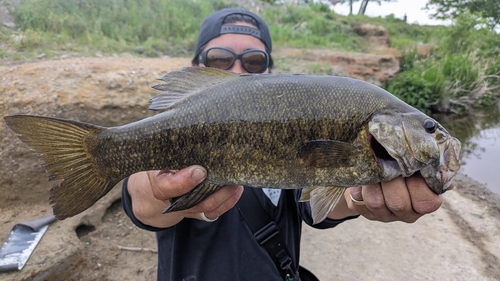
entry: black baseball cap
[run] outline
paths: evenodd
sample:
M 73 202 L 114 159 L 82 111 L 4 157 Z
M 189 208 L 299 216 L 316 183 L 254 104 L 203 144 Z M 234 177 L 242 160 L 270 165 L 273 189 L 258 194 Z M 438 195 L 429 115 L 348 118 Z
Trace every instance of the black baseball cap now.
M 243 8 L 227 8 L 211 14 L 204 20 L 199 33 L 195 51 L 195 56 L 192 63 L 197 62 L 197 57 L 200 53 L 205 45 L 211 40 L 223 34 L 231 33 L 236 34 L 245 34 L 253 36 L 261 40 L 264 44 L 266 48 L 266 52 L 270 54 L 272 50 L 272 43 L 269 31 L 267 25 L 263 19 L 257 15 Z M 227 24 L 223 25 L 223 23 L 226 17 L 234 14 L 246 15 L 253 18 L 257 23 L 257 28 L 245 26 Z

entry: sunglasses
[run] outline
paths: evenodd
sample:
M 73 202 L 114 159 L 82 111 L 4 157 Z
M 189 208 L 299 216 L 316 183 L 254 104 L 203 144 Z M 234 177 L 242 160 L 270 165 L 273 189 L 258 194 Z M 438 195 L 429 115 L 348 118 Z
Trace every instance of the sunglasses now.
M 227 70 L 231 68 L 236 60 L 239 59 L 243 68 L 249 73 L 261 73 L 265 71 L 269 66 L 269 57 L 267 53 L 263 51 L 259 50 L 248 50 L 240 54 L 237 54 L 228 49 L 218 47 L 214 47 L 206 50 L 199 55 L 199 59 L 205 66 L 215 68 Z

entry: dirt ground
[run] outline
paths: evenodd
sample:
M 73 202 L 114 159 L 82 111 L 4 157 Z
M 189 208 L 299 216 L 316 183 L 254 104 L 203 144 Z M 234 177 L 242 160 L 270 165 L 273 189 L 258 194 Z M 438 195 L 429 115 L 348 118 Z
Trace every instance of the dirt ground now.
M 422 218 L 414 224 L 394 223 L 387 224 L 372 222 L 362 218 L 347 222 L 334 229 L 320 231 L 304 226 L 300 263 L 317 274 L 321 280 L 500 280 L 500 198 L 472 179 L 459 174 L 456 188 L 444 195 L 445 202 L 439 210 Z M 122 124 L 151 115 L 146 111 L 148 100 L 156 93 L 150 88 L 162 74 L 189 64 L 189 59 L 141 59 L 122 54 L 109 58 L 73 58 L 66 55 L 50 60 L 41 59 L 33 63 L 16 64 L 6 63 L 0 67 L 0 116 L 18 113 L 30 113 L 76 119 L 106 125 Z M 122 211 L 120 200 L 120 184 L 90 209 L 74 217 L 53 223 L 37 247 L 23 270 L 18 272 L 0 273 L 0 280 L 10 281 L 17 280 L 156 280 L 156 243 L 154 234 L 136 228 Z M 17 140 L 0 119 L 0 244 L 4 242 L 15 224 L 52 214 L 48 199 L 49 183 L 39 161 Z M 292 62 L 284 71 L 301 73 L 306 62 L 329 62 L 334 66 L 332 74 L 351 76 L 377 83 L 392 76 L 398 69 L 394 56 L 389 54 L 375 55 L 345 54 L 318 50 L 276 49 L 275 58 L 278 63 L 285 61 Z

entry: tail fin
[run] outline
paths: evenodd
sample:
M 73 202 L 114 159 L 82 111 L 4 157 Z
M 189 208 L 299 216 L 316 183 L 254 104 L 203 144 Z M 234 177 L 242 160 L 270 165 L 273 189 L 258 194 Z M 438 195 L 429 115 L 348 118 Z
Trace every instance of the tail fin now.
M 111 189 L 115 183 L 108 180 L 100 174 L 96 164 L 95 156 L 91 154 L 92 148 L 95 144 L 96 135 L 106 128 L 70 120 L 28 115 L 16 115 L 3 117 L 7 124 L 19 137 L 22 141 L 38 154 L 44 165 L 50 180 L 61 180 L 59 184 L 51 189 L 50 201 L 53 206 L 54 215 L 60 220 L 73 216 L 85 210 L 91 206 Z

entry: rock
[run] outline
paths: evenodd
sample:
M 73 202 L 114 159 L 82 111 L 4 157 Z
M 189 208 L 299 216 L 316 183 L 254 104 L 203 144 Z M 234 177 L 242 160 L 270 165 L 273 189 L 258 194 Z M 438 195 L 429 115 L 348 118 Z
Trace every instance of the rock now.
M 16 28 L 16 24 L 13 22 L 4 22 L 3 25 L 8 28 L 14 29 Z
M 102 219 L 107 209 L 117 200 L 121 197 L 121 190 L 120 186 L 116 186 L 110 193 L 103 198 L 91 208 L 78 215 L 63 221 L 57 221 L 51 224 L 30 257 L 24 268 L 20 271 L 14 271 L 6 273 L 0 273 L 1 279 L 7 281 L 12 280 L 76 280 L 65 278 L 71 276 L 85 269 L 86 254 L 84 250 L 85 245 L 78 240 L 76 229 L 83 226 L 98 226 L 102 224 Z M 18 223 L 46 216 L 48 214 L 40 214 L 36 212 L 37 208 L 32 208 L 35 206 L 48 206 L 48 202 L 43 203 L 29 204 L 20 204 L 1 212 L 0 218 L 8 217 L 13 219 L 0 225 L 0 241 L 4 242 L 13 226 Z
M 353 26 L 354 32 L 361 36 L 366 38 L 370 43 L 373 46 L 389 48 L 391 43 L 389 33 L 387 29 L 381 26 L 374 25 L 365 23 L 358 23 Z
M 315 62 L 325 64 L 330 64 L 333 68 L 331 75 L 346 76 L 362 80 L 381 86 L 385 82 L 393 78 L 395 74 L 400 70 L 399 61 L 394 54 L 389 53 L 377 54 L 368 53 L 364 54 L 358 53 L 349 53 L 323 49 L 307 49 L 307 50 L 295 48 L 282 48 L 276 50 L 275 56 L 281 57 L 286 61 L 290 61 L 308 63 Z M 401 55 L 398 51 L 396 54 Z

